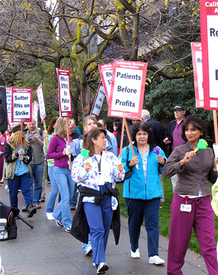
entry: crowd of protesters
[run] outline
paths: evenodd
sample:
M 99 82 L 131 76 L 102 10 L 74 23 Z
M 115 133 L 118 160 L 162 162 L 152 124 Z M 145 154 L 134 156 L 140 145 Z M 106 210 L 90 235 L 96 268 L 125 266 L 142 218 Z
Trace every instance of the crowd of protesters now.
M 175 120 L 171 121 L 165 132 L 161 123 L 151 119 L 149 110 L 143 110 L 141 120 L 135 121 L 123 133 L 123 148 L 120 148 L 122 124 L 121 119 L 116 119 L 113 123 L 113 133 L 109 131 L 106 123 L 102 118 L 98 121 L 90 115 L 84 119 L 83 136 L 78 128 L 74 119 L 52 118 L 48 127 L 48 131 L 43 131 L 37 127 L 34 119 L 26 125 L 19 125 L 0 134 L 0 183 L 4 183 L 4 178 L 8 180 L 9 195 L 11 206 L 18 208 L 18 191 L 21 190 L 25 204 L 22 209 L 30 219 L 40 209 L 43 196 L 43 170 L 46 169 L 51 188 L 50 194 L 46 194 L 47 200 L 46 213 L 47 220 L 54 220 L 56 225 L 80 240 L 85 254 L 92 255 L 92 262 L 98 274 L 104 273 L 110 268 L 105 260 L 105 254 L 109 232 L 111 225 L 114 232 L 116 245 L 119 240 L 120 230 L 119 225 L 119 206 L 117 198 L 118 194 L 116 183 L 120 181 L 124 182 L 123 195 L 127 207 L 130 244 L 130 255 L 132 259 L 140 258 L 139 246 L 140 230 L 144 220 L 147 237 L 149 263 L 155 265 L 164 265 L 165 261 L 159 256 L 159 212 L 160 204 L 163 200 L 163 187 L 161 175 L 172 178 L 174 192 L 171 213 L 167 270 L 168 275 L 182 274 L 181 269 L 184 263 L 184 259 L 191 236 L 192 227 L 194 228 L 209 274 L 218 274 L 218 266 L 216 258 L 215 229 L 214 215 L 210 204 L 211 200 L 211 192 L 209 182 L 215 183 L 217 176 L 216 165 L 218 161 L 214 156 L 211 148 L 196 151 L 197 146 L 200 139 L 206 139 L 206 127 L 202 120 L 194 116 L 185 117 L 185 109 L 183 105 L 179 104 L 174 107 Z M 71 210 L 76 210 L 73 219 Z M 202 168 L 202 173 L 198 173 L 198 167 Z M 119 161 L 119 153 L 123 155 Z M 127 137 L 129 132 L 131 140 Z

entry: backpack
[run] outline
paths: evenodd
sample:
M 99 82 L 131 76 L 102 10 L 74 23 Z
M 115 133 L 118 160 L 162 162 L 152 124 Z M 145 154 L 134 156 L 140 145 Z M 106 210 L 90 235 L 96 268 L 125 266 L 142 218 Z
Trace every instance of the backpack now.
M 12 239 L 16 239 L 17 237 L 17 227 L 15 217 L 17 217 L 19 214 L 19 209 L 7 206 L 0 202 L 0 241 L 5 240 Z

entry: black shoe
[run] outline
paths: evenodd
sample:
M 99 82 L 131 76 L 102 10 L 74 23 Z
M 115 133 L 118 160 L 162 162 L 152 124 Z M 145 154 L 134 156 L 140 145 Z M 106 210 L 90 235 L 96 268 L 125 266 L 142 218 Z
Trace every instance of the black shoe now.
M 27 207 L 25 205 L 22 209 L 22 212 L 27 212 Z
M 28 211 L 27 217 L 32 217 L 35 213 L 36 215 L 37 210 L 36 209 L 33 205 L 30 204 L 27 208 L 27 213 Z
M 41 196 L 40 202 L 45 202 L 45 194 L 44 192 Z
M 72 205 L 71 207 L 70 205 L 70 210 L 76 210 L 76 206 Z

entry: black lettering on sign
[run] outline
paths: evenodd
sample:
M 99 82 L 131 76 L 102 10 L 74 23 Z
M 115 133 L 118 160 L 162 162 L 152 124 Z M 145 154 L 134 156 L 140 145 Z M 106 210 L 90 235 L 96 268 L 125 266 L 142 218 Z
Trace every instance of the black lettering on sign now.
M 218 37 L 218 30 L 213 29 L 215 28 L 210 28 L 210 36 L 213 37 Z

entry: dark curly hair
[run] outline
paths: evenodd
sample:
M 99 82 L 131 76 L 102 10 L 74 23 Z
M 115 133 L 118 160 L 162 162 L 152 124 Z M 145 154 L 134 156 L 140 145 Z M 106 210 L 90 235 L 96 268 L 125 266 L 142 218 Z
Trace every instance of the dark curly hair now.
M 133 140 L 135 145 L 137 148 L 136 134 L 140 131 L 142 131 L 147 132 L 148 136 L 148 144 L 151 144 L 153 139 L 153 136 L 152 129 L 149 124 L 148 124 L 145 122 L 139 122 L 135 124 L 134 125 L 132 129 L 132 142 Z
M 182 127 L 182 138 L 186 140 L 185 132 L 188 126 L 188 125 L 192 124 L 194 128 L 199 130 L 200 131 L 204 133 L 199 137 L 205 139 L 206 139 L 207 135 L 207 128 L 205 122 L 201 119 L 196 116 L 192 115 L 189 115 L 185 120 Z

